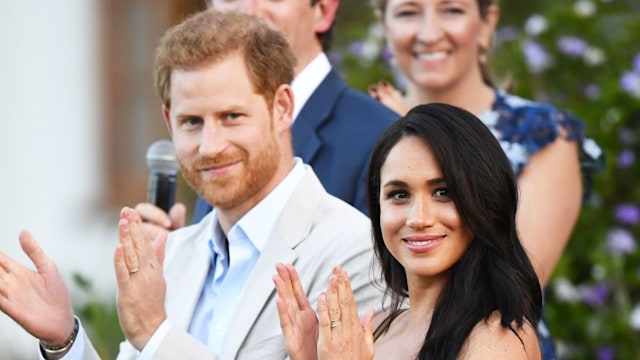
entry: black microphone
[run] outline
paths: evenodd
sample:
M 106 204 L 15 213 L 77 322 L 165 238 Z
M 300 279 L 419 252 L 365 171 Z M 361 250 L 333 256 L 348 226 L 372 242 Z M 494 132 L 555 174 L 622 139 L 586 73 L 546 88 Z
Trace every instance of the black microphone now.
M 148 149 L 146 156 L 147 163 L 150 170 L 150 174 L 148 188 L 147 201 L 161 208 L 168 213 L 174 203 L 175 197 L 176 181 L 176 177 L 179 167 L 177 160 L 173 143 L 168 140 L 160 140 L 153 143 Z

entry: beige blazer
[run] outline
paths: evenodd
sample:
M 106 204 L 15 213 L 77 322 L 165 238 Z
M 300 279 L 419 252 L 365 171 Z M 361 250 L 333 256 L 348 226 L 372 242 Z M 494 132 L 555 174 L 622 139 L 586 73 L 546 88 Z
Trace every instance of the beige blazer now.
M 276 292 L 272 279 L 277 262 L 294 263 L 301 276 L 301 280 L 314 309 L 319 294 L 325 290 L 333 265 L 341 264 L 349 274 L 360 313 L 372 308 L 379 312 L 382 302 L 382 294 L 371 282 L 373 276 L 371 272 L 373 255 L 369 220 L 356 209 L 326 192 L 311 168 L 307 166 L 306 173 L 284 208 L 247 283 L 235 315 L 235 320 L 229 329 L 222 354 L 213 354 L 209 349 L 187 333 L 188 328 L 205 280 L 209 265 L 209 251 L 207 243 L 211 233 L 213 217 L 210 213 L 201 222 L 173 232 L 167 240 L 165 262 L 165 276 L 167 283 L 166 312 L 174 326 L 162 342 L 152 359 L 285 359 L 287 354 L 281 331 L 275 302 Z M 134 359 L 138 353 L 128 342 L 122 342 L 118 359 Z

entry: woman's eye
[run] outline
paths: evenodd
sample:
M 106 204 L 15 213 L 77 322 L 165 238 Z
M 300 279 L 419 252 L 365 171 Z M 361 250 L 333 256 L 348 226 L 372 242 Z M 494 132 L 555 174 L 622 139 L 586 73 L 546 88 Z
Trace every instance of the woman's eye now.
M 396 13 L 396 17 L 408 17 L 412 16 L 416 14 L 416 11 L 410 10 L 404 10 Z
M 419 10 L 417 7 L 411 6 L 399 6 L 394 9 L 393 10 L 392 14 L 396 17 L 405 17 L 412 16 L 418 14 Z
M 435 190 L 434 194 L 436 197 L 443 198 L 449 198 L 450 195 L 448 189 L 446 188 L 439 188 Z
M 387 194 L 387 198 L 392 199 L 390 200 L 398 201 L 406 199 L 408 196 L 407 192 L 403 191 L 392 191 Z
M 464 14 L 464 10 L 460 8 L 445 8 L 443 12 L 447 14 L 454 14 L 452 15 Z

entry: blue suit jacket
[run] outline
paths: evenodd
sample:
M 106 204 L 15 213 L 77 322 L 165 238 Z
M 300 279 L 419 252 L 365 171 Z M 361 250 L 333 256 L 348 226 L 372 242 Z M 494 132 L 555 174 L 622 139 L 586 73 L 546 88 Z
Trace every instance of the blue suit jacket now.
M 295 155 L 302 158 L 304 162 L 311 165 L 323 185 L 329 193 L 349 203 L 368 215 L 366 188 L 366 181 L 370 157 L 374 146 L 378 138 L 391 123 L 400 116 L 366 94 L 349 87 L 332 69 L 311 96 L 292 125 L 292 136 Z M 196 204 L 193 221 L 198 223 L 212 208 L 200 196 Z

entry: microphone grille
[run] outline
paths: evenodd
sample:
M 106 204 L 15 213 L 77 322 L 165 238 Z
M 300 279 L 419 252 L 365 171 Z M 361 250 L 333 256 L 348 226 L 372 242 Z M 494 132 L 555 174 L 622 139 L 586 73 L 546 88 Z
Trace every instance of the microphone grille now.
M 151 171 L 169 174 L 174 174 L 179 170 L 179 165 L 177 160 L 174 146 L 172 142 L 168 140 L 159 140 L 150 145 L 147 151 L 146 156 L 147 164 Z

